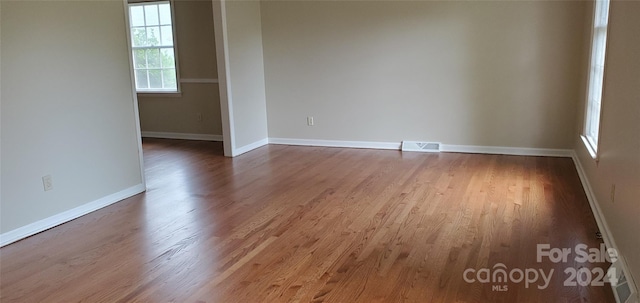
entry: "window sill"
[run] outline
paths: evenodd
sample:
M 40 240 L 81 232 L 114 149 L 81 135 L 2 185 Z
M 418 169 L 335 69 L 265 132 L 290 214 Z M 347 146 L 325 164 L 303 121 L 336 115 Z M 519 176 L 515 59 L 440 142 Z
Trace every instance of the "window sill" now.
M 581 138 L 587 150 L 592 158 L 597 162 L 599 159 L 598 160 L 598 155 L 597 153 L 587 138 L 583 135 L 581 135 Z
M 182 97 L 182 93 L 180 92 L 137 92 L 137 96 L 139 97 L 146 98 L 177 98 Z

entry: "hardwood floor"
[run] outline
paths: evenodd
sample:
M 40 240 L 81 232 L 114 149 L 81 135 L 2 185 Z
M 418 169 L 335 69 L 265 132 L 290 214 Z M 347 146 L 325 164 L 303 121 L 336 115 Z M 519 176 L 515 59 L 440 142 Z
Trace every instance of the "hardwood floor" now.
M 536 245 L 547 243 L 553 248 L 572 248 L 581 243 L 598 248 L 597 228 L 571 159 L 492 155 L 403 153 L 396 151 L 280 146 L 270 145 L 233 159 L 222 157 L 222 143 L 155 139 L 143 140 L 148 191 L 55 228 L 0 249 L 0 302 L 17 302 L 614 302 L 610 286 L 563 286 L 566 268 L 606 268 L 607 263 L 581 264 L 569 258 L 568 263 L 536 262 Z M 465 269 L 494 269 L 501 262 L 509 271 L 530 268 L 554 273 L 547 289 L 537 289 L 543 278 L 529 285 L 511 280 L 507 283 L 480 283 L 475 273 L 467 271 L 467 278 L 476 278 L 475 284 L 464 281 Z M 491 290 L 507 285 L 507 291 Z

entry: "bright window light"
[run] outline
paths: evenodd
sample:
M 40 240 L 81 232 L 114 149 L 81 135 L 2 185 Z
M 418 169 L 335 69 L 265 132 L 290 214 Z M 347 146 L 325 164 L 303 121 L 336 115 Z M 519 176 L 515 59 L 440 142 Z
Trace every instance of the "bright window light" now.
M 135 83 L 137 92 L 178 92 L 178 85 L 174 41 L 171 5 L 169 1 L 151 2 L 129 4 L 129 12 Z
M 603 83 L 605 60 L 606 45 L 609 10 L 609 0 L 596 0 L 595 4 L 592 33 L 592 38 L 590 62 L 589 78 L 584 129 L 583 134 L 583 139 L 593 158 L 597 157 L 599 135 L 601 106 L 601 101 L 603 93 Z

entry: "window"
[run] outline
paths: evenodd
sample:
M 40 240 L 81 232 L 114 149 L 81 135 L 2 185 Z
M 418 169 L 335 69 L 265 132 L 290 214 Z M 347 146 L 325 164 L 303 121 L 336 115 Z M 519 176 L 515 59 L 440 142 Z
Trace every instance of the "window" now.
M 587 96 L 586 115 L 583 136 L 583 140 L 592 156 L 596 158 L 598 146 L 601 106 L 601 102 L 603 91 L 603 82 L 605 59 L 607 33 L 609 9 L 609 0 L 596 0 L 595 3 L 592 33 L 592 39 L 590 61 L 589 79 Z
M 129 3 L 129 12 L 131 32 L 131 40 L 136 90 L 140 92 L 178 92 L 176 61 L 173 30 L 171 4 L 168 0 L 162 2 Z

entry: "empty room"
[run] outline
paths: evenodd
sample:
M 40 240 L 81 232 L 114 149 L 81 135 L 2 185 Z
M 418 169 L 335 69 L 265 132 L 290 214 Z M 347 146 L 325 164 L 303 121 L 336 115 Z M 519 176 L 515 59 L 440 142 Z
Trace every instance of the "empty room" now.
M 0 0 L 0 302 L 640 302 L 640 12 L 640 0 L 367 1 L 317 0 Z

